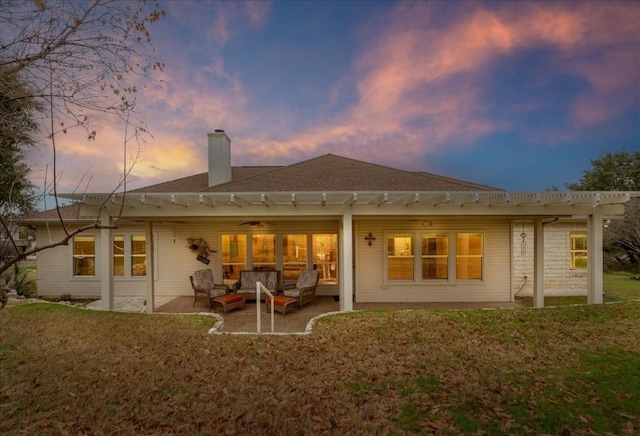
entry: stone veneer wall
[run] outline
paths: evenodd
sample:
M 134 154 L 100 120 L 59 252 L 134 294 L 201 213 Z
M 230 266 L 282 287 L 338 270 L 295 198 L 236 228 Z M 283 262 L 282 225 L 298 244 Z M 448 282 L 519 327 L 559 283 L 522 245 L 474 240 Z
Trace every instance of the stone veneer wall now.
M 544 272 L 545 282 L 544 291 L 546 295 L 587 295 L 587 270 L 570 270 L 570 233 L 575 232 L 587 232 L 586 223 L 566 222 L 555 222 L 544 225 L 545 251 L 544 255 L 545 261 Z M 534 241 L 533 222 L 527 222 L 515 221 L 512 227 L 513 236 L 512 241 L 513 276 L 512 283 L 513 294 L 519 296 L 529 296 L 533 294 L 533 269 Z M 522 233 L 527 234 L 523 242 Z

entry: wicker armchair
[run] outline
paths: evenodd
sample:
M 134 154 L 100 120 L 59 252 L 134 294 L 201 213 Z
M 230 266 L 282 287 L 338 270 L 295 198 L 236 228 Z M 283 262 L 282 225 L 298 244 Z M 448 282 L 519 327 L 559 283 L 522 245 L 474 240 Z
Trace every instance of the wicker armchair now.
M 210 311 L 213 306 L 213 300 L 217 297 L 228 293 L 228 287 L 223 284 L 215 284 L 213 273 L 211 269 L 196 270 L 190 277 L 191 285 L 194 292 L 194 301 L 193 305 L 194 307 L 198 296 L 203 296 L 208 299 Z
M 301 309 L 303 305 L 314 300 L 316 295 L 316 288 L 319 278 L 319 271 L 308 269 L 304 269 L 300 271 L 296 284 L 285 288 L 282 293 L 286 296 L 296 298 L 298 309 Z

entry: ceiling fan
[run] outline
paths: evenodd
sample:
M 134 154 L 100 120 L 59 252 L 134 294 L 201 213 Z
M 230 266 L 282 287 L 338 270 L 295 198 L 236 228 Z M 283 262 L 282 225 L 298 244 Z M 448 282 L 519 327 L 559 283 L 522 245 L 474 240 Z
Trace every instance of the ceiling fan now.
M 254 220 L 250 221 L 248 221 L 240 223 L 239 225 L 248 225 L 254 227 L 263 228 L 265 224 L 270 225 L 274 225 L 274 224 L 269 222 L 265 222 Z

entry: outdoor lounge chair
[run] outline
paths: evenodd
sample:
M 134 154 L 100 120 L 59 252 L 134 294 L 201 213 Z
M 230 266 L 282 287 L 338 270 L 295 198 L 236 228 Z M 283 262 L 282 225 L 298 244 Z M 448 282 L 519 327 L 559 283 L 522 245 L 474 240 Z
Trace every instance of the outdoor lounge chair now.
M 211 269 L 196 270 L 190 277 L 191 285 L 194 292 L 194 301 L 193 305 L 194 307 L 198 296 L 203 296 L 208 299 L 210 311 L 213 306 L 213 300 L 217 297 L 225 295 L 228 293 L 228 287 L 223 284 L 215 284 L 213 273 Z
M 303 305 L 315 299 L 316 293 L 316 288 L 319 278 L 319 271 L 308 269 L 302 269 L 299 274 L 296 284 L 289 287 L 285 287 L 283 294 L 288 297 L 292 297 L 297 299 L 297 303 L 298 309 L 301 309 Z

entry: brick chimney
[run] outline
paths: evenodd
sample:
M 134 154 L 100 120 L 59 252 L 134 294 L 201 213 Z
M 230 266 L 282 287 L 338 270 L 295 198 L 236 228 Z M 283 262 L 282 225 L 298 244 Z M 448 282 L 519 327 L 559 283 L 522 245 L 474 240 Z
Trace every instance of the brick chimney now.
M 231 181 L 230 148 L 230 139 L 227 135 L 224 130 L 217 129 L 212 133 L 208 133 L 208 183 L 210 187 Z

